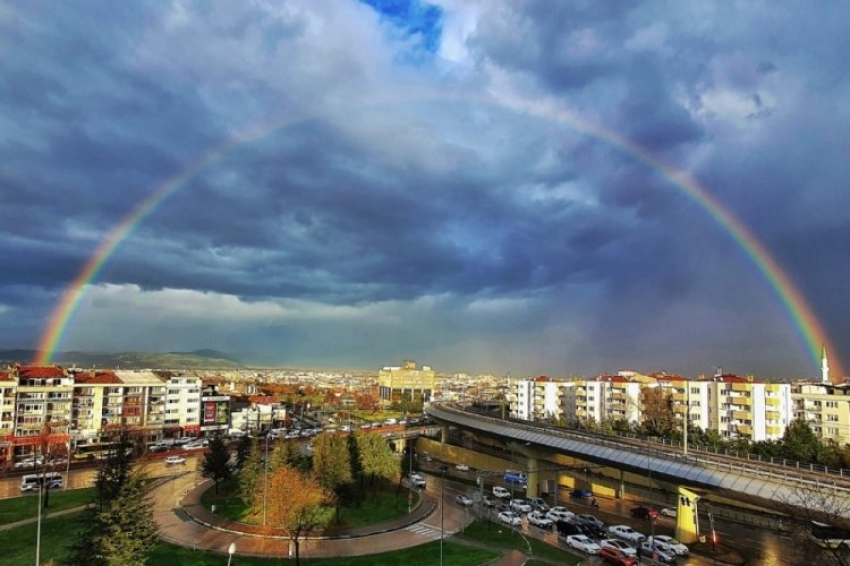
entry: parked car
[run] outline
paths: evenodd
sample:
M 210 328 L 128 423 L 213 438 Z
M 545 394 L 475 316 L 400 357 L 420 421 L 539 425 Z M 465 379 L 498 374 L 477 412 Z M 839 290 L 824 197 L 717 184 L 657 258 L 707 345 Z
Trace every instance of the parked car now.
M 550 511 L 559 512 L 563 512 L 570 513 L 568 509 L 566 507 L 560 506 L 554 506 L 550 508 Z
M 511 498 L 511 492 L 505 488 L 500 486 L 493 486 L 492 491 L 493 495 L 498 498 L 501 499 Z
M 667 547 L 667 550 L 662 550 L 663 543 L 653 542 L 650 538 L 640 544 L 641 555 L 662 563 L 668 564 L 675 563 L 677 557 L 675 553 Z
M 554 522 L 561 521 L 571 521 L 575 516 L 572 512 L 566 511 L 561 511 L 551 510 L 546 513 L 546 517 Z
M 673 517 L 677 517 L 677 508 L 673 507 L 665 507 L 667 508 L 662 508 L 660 512 L 662 516 Z
M 460 494 L 456 496 L 456 503 L 460 505 L 465 507 L 469 507 L 473 505 L 473 502 L 471 498 L 464 494 Z
M 601 539 L 599 542 L 600 547 L 605 548 L 612 548 L 620 550 L 625 556 L 636 556 L 637 552 L 636 548 L 621 540 L 617 539 L 609 539 Z
M 167 456 L 164 460 L 164 464 L 168 465 L 186 464 L 186 458 L 182 456 L 175 455 L 171 456 Z
M 485 494 L 482 498 L 482 503 L 485 507 L 489 507 L 490 508 L 495 507 L 496 503 L 496 501 L 490 496 Z
M 503 511 L 498 514 L 499 520 L 504 523 L 508 524 L 512 526 L 518 526 L 522 524 L 521 518 L 519 515 L 511 511 Z
M 541 529 L 548 530 L 552 530 L 553 526 L 553 521 L 547 518 L 542 512 L 538 511 L 533 511 L 528 514 L 527 518 L 529 524 L 533 525 Z
M 630 514 L 635 517 L 648 521 L 653 521 L 657 518 L 658 514 L 657 510 L 651 507 L 644 505 L 640 505 L 630 509 Z
M 639 563 L 637 557 L 627 556 L 623 555 L 621 551 L 611 548 L 602 547 L 599 554 L 603 561 L 616 566 L 635 566 Z
M 646 536 L 634 530 L 630 527 L 625 525 L 616 525 L 608 527 L 608 533 L 613 537 L 620 538 L 636 545 L 646 539 Z
M 565 521 L 557 521 L 555 524 L 559 536 L 563 538 L 573 535 L 580 535 L 591 536 L 584 526 L 575 524 L 576 523 Z
M 594 525 L 596 527 L 600 529 L 604 529 L 604 522 L 592 515 L 588 514 L 579 514 L 574 516 L 574 520 L 580 524 Z
M 525 514 L 531 512 L 532 510 L 531 506 L 527 504 L 524 500 L 520 499 L 512 499 L 509 504 L 513 511 Z
M 469 469 L 470 469 L 468 465 L 464 463 L 459 463 L 455 466 L 458 471 L 469 471 Z
M 540 511 L 544 513 L 550 510 L 549 506 L 542 498 L 538 497 L 530 497 L 525 500 L 534 509 Z
M 656 535 L 654 539 L 656 543 L 662 543 L 668 546 L 673 552 L 679 556 L 685 556 L 689 555 L 689 548 L 675 538 L 665 535 Z
M 593 497 L 593 493 L 589 490 L 575 489 L 570 492 L 570 497 L 578 499 L 588 499 Z
M 568 547 L 575 550 L 579 550 L 588 554 L 598 554 L 602 548 L 598 544 L 586 535 L 571 535 L 566 537 L 566 543 Z

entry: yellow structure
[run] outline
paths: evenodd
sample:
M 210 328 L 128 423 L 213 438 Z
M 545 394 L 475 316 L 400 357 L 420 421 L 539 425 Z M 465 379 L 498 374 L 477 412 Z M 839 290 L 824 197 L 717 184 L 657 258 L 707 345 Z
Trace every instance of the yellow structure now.
M 695 493 L 681 486 L 677 490 L 678 494 L 675 536 L 679 541 L 685 544 L 695 543 L 699 537 L 698 512 L 697 503 L 700 497 Z

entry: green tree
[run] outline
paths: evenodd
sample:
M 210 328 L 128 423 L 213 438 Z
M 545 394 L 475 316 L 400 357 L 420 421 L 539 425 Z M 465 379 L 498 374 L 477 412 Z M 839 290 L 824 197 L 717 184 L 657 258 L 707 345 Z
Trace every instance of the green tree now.
M 251 450 L 252 442 L 251 437 L 244 435 L 239 438 L 236 449 L 236 467 L 241 469 L 247 460 Z
M 231 455 L 229 447 L 222 438 L 221 436 L 215 436 L 210 440 L 208 450 L 205 454 L 201 466 L 201 473 L 203 477 L 213 479 L 215 483 L 215 492 L 218 493 L 219 483 L 227 480 L 233 475 L 233 465 L 231 461 Z
M 368 433 L 357 436 L 358 452 L 363 475 L 370 475 L 372 484 L 377 477 L 393 481 L 400 473 L 400 462 L 396 459 L 383 436 L 376 433 Z
M 785 458 L 807 463 L 819 463 L 823 451 L 823 447 L 819 439 L 806 421 L 800 418 L 796 418 L 787 427 L 781 442 L 782 446 L 782 454 Z
M 273 472 L 283 467 L 300 467 L 302 463 L 303 457 L 301 451 L 300 443 L 296 440 L 291 440 L 277 441 L 270 456 L 269 465 L 269 471 Z
M 259 439 L 254 437 L 252 441 L 250 450 L 244 464 L 240 467 L 238 475 L 239 493 L 241 500 L 254 508 L 255 496 L 263 476 L 264 467 L 263 464 L 263 456 L 261 451 Z
M 104 461 L 99 470 L 91 503 L 83 513 L 79 535 L 69 550 L 69 562 L 73 564 L 83 564 L 95 566 L 121 566 L 144 565 L 148 554 L 157 541 L 157 531 L 153 518 L 152 505 L 148 498 L 147 480 L 143 473 L 130 468 L 126 450 L 119 448 Z

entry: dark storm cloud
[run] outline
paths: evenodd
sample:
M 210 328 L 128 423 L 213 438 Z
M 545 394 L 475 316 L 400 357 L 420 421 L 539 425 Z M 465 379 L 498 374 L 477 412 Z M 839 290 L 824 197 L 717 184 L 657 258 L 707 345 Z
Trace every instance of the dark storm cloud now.
M 741 373 L 768 371 L 788 376 L 809 371 L 788 318 L 739 244 L 682 190 L 629 152 L 534 112 L 524 114 L 496 101 L 515 99 L 568 112 L 617 135 L 692 176 L 750 228 L 800 284 L 848 356 L 850 348 L 839 332 L 850 310 L 839 288 L 849 274 L 841 243 L 848 238 L 848 120 L 846 7 L 830 6 L 816 12 L 801 5 L 721 7 L 675 3 L 523 2 L 447 3 L 380 5 L 318 1 L 262 4 L 114 3 L 57 3 L 48 15 L 22 4 L 0 13 L 4 63 L 0 78 L 0 252 L 5 262 L 0 274 L 0 341 L 19 347 L 34 341 L 51 306 L 107 234 L 159 187 L 188 173 L 214 148 L 233 147 L 188 178 L 132 232 L 106 264 L 79 316 L 73 346 L 109 349 L 104 330 L 131 316 L 135 326 L 122 340 L 144 341 L 152 333 L 163 349 L 260 345 L 269 353 L 288 340 L 287 352 L 314 360 L 330 353 L 373 367 L 421 348 L 435 365 L 559 374 L 633 367 L 696 373 L 727 358 L 741 362 Z M 412 318 L 417 330 L 399 331 Z

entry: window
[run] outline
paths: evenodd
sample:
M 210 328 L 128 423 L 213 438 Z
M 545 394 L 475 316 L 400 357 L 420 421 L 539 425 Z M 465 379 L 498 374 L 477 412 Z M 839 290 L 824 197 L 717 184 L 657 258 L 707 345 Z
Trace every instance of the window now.
M 828 408 L 838 408 L 838 402 L 834 401 L 828 401 L 826 402 L 825 403 L 825 407 Z

